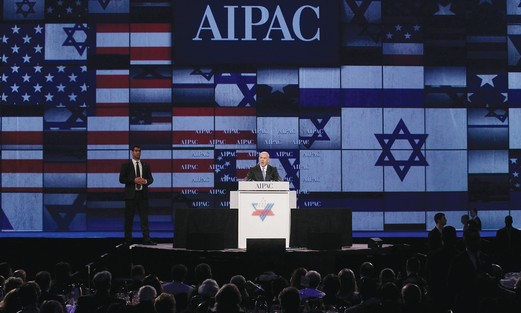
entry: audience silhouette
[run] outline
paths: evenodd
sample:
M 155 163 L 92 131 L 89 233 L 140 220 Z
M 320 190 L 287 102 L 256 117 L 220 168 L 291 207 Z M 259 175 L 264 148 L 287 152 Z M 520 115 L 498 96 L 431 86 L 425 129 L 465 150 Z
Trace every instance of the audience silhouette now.
M 375 258 L 367 259 L 340 269 L 338 273 L 315 270 L 300 266 L 288 270 L 288 275 L 280 275 L 270 270 L 259 268 L 260 275 L 253 277 L 240 273 L 227 277 L 222 281 L 216 279 L 209 263 L 189 264 L 173 264 L 170 270 L 170 277 L 166 278 L 151 273 L 146 275 L 143 265 L 134 265 L 131 271 L 132 281 L 123 288 L 113 285 L 113 276 L 109 268 L 98 268 L 91 279 L 93 289 L 74 289 L 84 283 L 71 274 L 71 264 L 64 262 L 57 263 L 54 269 L 54 278 L 48 270 L 40 270 L 34 274 L 15 265 L 17 270 L 13 272 L 10 263 L 0 262 L 0 272 L 5 279 L 0 281 L 0 313 L 209 313 L 259 313 L 264 312 L 283 313 L 300 313 L 323 312 L 351 313 L 355 312 L 402 313 L 414 312 L 441 313 L 517 312 L 521 306 L 521 278 L 509 285 L 504 283 L 505 277 L 521 277 L 520 269 L 521 232 L 513 226 L 513 216 L 505 216 L 505 226 L 497 230 L 493 247 L 483 246 L 480 231 L 474 221 L 469 221 L 463 235 L 463 246 L 458 250 L 456 229 L 439 219 L 437 224 L 441 226 L 440 246 L 433 249 L 432 238 L 422 239 L 422 251 L 412 252 L 398 264 Z M 193 275 L 189 275 L 188 266 L 193 267 Z M 427 255 L 422 254 L 428 241 Z M 117 277 L 115 282 L 130 280 Z M 76 299 L 78 290 L 84 293 Z M 356 273 L 350 268 L 359 268 Z M 402 274 L 402 266 L 407 271 Z M 436 227 L 431 232 L 440 230 Z

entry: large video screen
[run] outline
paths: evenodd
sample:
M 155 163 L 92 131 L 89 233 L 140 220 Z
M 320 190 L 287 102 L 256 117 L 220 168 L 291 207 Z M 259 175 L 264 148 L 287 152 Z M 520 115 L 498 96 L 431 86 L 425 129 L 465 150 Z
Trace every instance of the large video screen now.
M 374 0 L 360 1 L 299 0 L 290 5 L 272 1 L 260 1 L 68 0 L 3 0 L 1 10 L 0 37 L 0 234 L 23 232 L 38 234 L 54 232 L 121 232 L 123 228 L 123 188 L 118 179 L 121 164 L 130 158 L 129 149 L 135 144 L 142 146 L 142 158 L 150 164 L 155 179 L 150 198 L 152 232 L 172 232 L 175 208 L 229 208 L 229 195 L 257 161 L 259 151 L 269 151 L 271 162 L 298 196 L 298 209 L 339 208 L 353 211 L 353 232 L 424 231 L 433 227 L 433 216 L 438 210 L 446 213 L 449 224 L 461 229 L 460 216 L 477 207 L 485 231 L 502 228 L 505 215 L 513 215 L 515 226 L 521 226 L 521 13 L 519 1 Z M 192 10 L 200 17 L 184 29 L 178 10 Z M 315 36 L 317 29 L 331 50 L 307 50 L 307 43 L 320 44 Z M 299 28 L 300 19 L 315 19 L 307 28 Z M 190 47 L 186 39 L 201 38 Z M 241 50 L 244 44 L 253 50 Z

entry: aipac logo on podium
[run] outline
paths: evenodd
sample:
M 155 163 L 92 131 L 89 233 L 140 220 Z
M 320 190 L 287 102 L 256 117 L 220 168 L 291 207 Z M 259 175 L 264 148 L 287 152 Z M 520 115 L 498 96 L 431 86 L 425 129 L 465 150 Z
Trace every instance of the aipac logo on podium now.
M 252 216 L 259 216 L 262 221 L 268 216 L 274 216 L 272 209 L 274 205 L 274 203 L 267 203 L 265 199 L 263 197 L 259 203 L 251 203 L 254 211 L 253 210 Z

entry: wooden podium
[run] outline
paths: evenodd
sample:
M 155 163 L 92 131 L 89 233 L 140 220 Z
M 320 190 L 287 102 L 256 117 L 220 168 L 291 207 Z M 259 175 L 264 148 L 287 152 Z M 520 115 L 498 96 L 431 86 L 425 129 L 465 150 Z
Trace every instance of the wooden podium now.
M 291 209 L 296 207 L 296 191 L 289 191 L 289 182 L 251 181 L 240 181 L 238 191 L 232 191 L 230 195 L 230 209 L 238 209 L 238 248 L 247 248 L 247 239 L 285 239 L 286 248 L 288 248 L 290 241 L 291 219 Z

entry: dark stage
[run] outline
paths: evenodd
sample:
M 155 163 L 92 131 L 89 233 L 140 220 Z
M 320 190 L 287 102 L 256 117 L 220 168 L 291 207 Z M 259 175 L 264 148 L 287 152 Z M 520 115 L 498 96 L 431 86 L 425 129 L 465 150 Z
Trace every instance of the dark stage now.
M 170 267 L 177 263 L 183 263 L 189 267 L 189 280 L 193 280 L 193 269 L 198 263 L 205 262 L 212 266 L 215 279 L 221 282 L 227 282 L 232 275 L 242 274 L 249 279 L 253 279 L 265 271 L 271 271 L 288 278 L 294 268 L 301 266 L 319 271 L 324 275 L 331 272 L 335 272 L 344 267 L 357 268 L 364 261 L 372 261 L 377 268 L 391 267 L 399 269 L 406 263 L 404 259 L 423 250 L 425 238 L 384 238 L 382 247 L 368 248 L 368 238 L 356 238 L 351 246 L 333 250 L 314 250 L 302 248 L 277 249 L 273 247 L 260 247 L 259 250 L 247 251 L 242 249 L 204 250 L 174 248 L 171 239 L 163 238 L 158 239 L 158 246 L 146 246 L 139 244 L 134 244 L 129 247 L 122 244 L 121 238 L 0 238 L 1 253 L 0 262 L 8 261 L 14 269 L 25 269 L 30 280 L 39 270 L 47 270 L 53 272 L 55 263 L 62 261 L 70 262 L 72 272 L 77 279 L 88 285 L 88 277 L 96 270 L 106 268 L 112 272 L 116 280 L 129 278 L 131 265 L 144 264 L 147 273 L 155 274 L 162 280 L 166 281 L 170 279 Z

